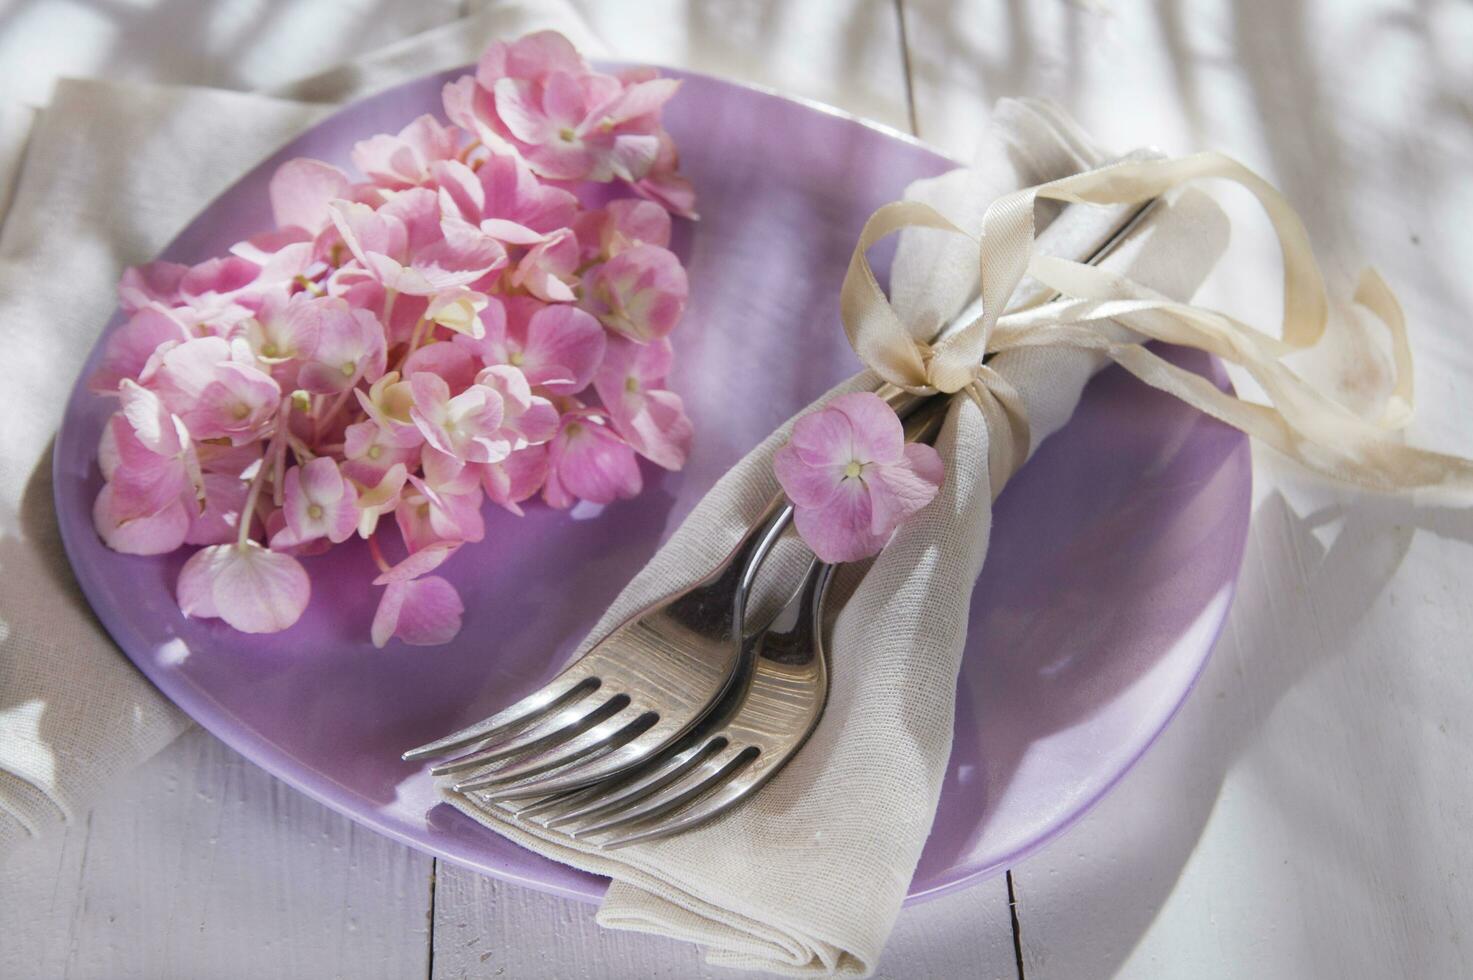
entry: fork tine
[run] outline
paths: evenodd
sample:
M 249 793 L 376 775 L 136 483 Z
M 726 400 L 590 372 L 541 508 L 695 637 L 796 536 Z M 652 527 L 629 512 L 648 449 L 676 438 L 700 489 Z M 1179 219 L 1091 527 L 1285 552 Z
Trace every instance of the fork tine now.
M 753 788 L 749 781 L 738 776 L 728 780 L 722 785 L 667 822 L 659 823 L 648 829 L 613 838 L 599 845 L 601 849 L 610 850 L 617 849 L 641 842 L 655 840 L 684 832 L 719 815 L 746 798 Z
M 626 708 L 630 703 L 629 695 L 620 693 L 585 711 L 585 699 L 544 721 L 535 723 L 509 742 L 493 742 L 488 746 L 432 767 L 431 775 L 438 776 L 474 768 L 534 750 L 546 749 L 574 738 Z
M 556 811 L 561 807 L 571 805 L 576 806 L 581 800 L 597 793 L 599 787 L 589 787 L 581 790 L 571 790 L 537 799 L 515 810 L 514 814 L 517 820 L 529 820 L 540 815 L 546 816 L 549 811 Z
M 454 784 L 454 791 L 463 793 L 521 780 L 570 765 L 597 751 L 605 749 L 612 743 L 623 744 L 649 730 L 657 723 L 659 716 L 649 710 L 635 715 L 635 709 L 628 706 L 574 738 L 559 744 L 523 762 Z M 546 795 L 545 790 L 504 797 L 515 798 Z
M 539 690 L 492 716 L 449 735 L 407 751 L 401 757 L 406 761 L 415 761 L 441 754 L 474 743 L 492 739 L 522 727 L 548 714 L 587 696 L 601 686 L 597 677 L 567 675 L 555 679 Z
M 697 798 L 725 782 L 760 756 L 760 749 L 749 745 L 739 749 L 729 746 L 711 757 L 687 776 L 633 806 L 600 822 L 571 830 L 570 836 L 580 838 L 608 831 L 667 813 Z
M 595 760 L 591 758 L 578 766 L 551 773 L 552 765 L 530 768 L 512 777 L 516 779 L 536 775 L 540 777 L 493 790 L 483 798 L 488 802 L 500 802 L 547 795 L 587 787 L 619 775 L 651 758 L 680 734 L 679 726 L 672 719 L 660 718 L 655 724 Z
M 579 794 L 577 798 L 562 798 L 561 804 L 544 808 L 556 811 L 541 821 L 542 826 L 551 829 L 617 812 L 642 800 L 678 779 L 729 744 L 725 736 L 705 740 L 667 758 L 610 790 L 599 783 Z

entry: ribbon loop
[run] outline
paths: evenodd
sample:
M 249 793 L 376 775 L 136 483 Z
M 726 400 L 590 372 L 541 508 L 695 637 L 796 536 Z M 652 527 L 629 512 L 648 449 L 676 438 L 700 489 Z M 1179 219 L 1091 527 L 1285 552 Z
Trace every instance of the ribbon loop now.
M 908 200 L 882 206 L 867 222 L 851 258 L 840 298 L 845 331 L 858 356 L 882 378 L 914 392 L 952 394 L 965 390 L 983 412 L 989 428 L 989 470 L 995 495 L 1027 457 L 1031 448 L 1026 406 L 1016 390 L 984 361 L 991 354 L 1018 347 L 1063 346 L 1099 350 L 1140 379 L 1245 432 L 1319 472 L 1369 490 L 1443 490 L 1460 497 L 1473 493 L 1473 461 L 1407 446 L 1389 433 L 1411 420 L 1414 398 L 1411 356 L 1404 317 L 1392 291 L 1373 269 L 1363 273 L 1353 299 L 1387 327 L 1396 374 L 1394 387 L 1378 419 L 1366 420 L 1304 381 L 1281 361 L 1285 355 L 1317 344 L 1329 326 L 1328 297 L 1302 221 L 1284 197 L 1258 174 L 1220 153 L 1201 153 L 1177 159 L 1128 160 L 1010 193 L 995 200 L 984 214 L 980 236 L 976 238 L 927 205 Z M 1267 333 L 1220 312 L 1171 299 L 1117 272 L 1034 253 L 1034 205 L 1038 198 L 1097 205 L 1130 204 L 1158 197 L 1187 181 L 1221 178 L 1249 189 L 1269 218 L 1280 245 L 1284 266 L 1283 315 L 1278 334 Z M 940 341 L 924 334 L 931 325 L 903 323 L 879 285 L 865 253 L 875 242 L 909 226 L 939 229 L 967 237 L 977 245 L 983 314 Z M 1099 325 L 1113 319 L 1148 339 L 1200 349 L 1247 370 L 1269 396 L 1269 405 L 1247 402 L 1168 362 L 1139 344 L 1120 344 L 1102 332 Z M 1004 315 L 1009 298 L 1026 275 L 1057 291 L 1059 299 L 1018 313 Z

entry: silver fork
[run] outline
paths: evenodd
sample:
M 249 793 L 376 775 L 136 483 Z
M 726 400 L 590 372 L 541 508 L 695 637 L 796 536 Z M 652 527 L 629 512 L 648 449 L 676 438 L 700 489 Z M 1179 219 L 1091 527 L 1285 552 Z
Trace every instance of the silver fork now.
M 714 572 L 686 591 L 649 607 L 622 624 L 540 690 L 480 722 L 403 754 L 409 762 L 471 749 L 432 768 L 433 775 L 476 772 L 453 787 L 462 792 L 500 787 L 513 789 L 519 797 L 565 793 L 598 783 L 648 760 L 694 727 L 717 703 L 754 650 L 740 638 L 747 594 L 759 564 L 786 524 L 785 502 L 779 497 Z M 1071 204 L 1039 238 L 1040 251 L 1098 258 L 1139 221 L 1144 208 L 1094 208 Z M 883 392 L 901 412 L 919 400 L 887 385 Z M 975 302 L 956 322 L 964 323 L 977 315 Z M 1024 304 L 1043 297 L 1021 296 Z
M 796 594 L 768 627 L 757 635 L 750 679 L 729 692 L 711 716 L 660 756 L 614 782 L 558 795 L 522 809 L 516 815 L 577 838 L 610 835 L 598 845 L 606 850 L 679 833 L 712 819 L 754 793 L 798 752 L 815 728 L 827 698 L 829 678 L 823 641 L 824 606 L 834 566 L 813 559 Z M 930 441 L 938 431 L 945 414 L 944 400 L 937 399 L 907 417 L 907 441 Z M 486 802 L 520 799 L 540 793 L 534 785 L 487 794 Z M 779 521 L 785 526 L 793 510 L 786 506 Z
M 563 789 L 602 780 L 645 759 L 693 726 L 728 688 L 744 650 L 737 636 L 758 554 L 764 555 L 783 528 L 781 502 L 775 502 L 718 567 L 694 586 L 649 607 L 624 622 L 542 688 L 487 719 L 404 753 L 405 760 L 419 760 L 471 747 L 471 751 L 433 767 L 432 774 L 442 775 L 502 764 L 492 772 L 455 784 L 460 791 L 513 782 L 557 770 Z

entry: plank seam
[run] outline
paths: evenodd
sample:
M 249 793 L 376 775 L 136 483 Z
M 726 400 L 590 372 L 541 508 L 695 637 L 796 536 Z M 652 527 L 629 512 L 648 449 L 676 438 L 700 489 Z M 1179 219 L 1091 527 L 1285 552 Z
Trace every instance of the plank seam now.
M 1025 974 L 1018 904 L 1014 888 L 1013 872 L 1009 869 L 1006 874 L 1007 891 L 1014 951 L 1018 980 L 1025 980 Z
M 909 127 L 912 134 L 919 137 L 918 119 L 915 101 L 911 62 L 904 10 L 904 0 L 895 0 L 895 7 L 898 25 Z
M 438 865 L 438 858 L 432 858 L 429 880 L 427 959 L 427 980 L 433 980 L 434 975 L 436 904 L 436 892 Z

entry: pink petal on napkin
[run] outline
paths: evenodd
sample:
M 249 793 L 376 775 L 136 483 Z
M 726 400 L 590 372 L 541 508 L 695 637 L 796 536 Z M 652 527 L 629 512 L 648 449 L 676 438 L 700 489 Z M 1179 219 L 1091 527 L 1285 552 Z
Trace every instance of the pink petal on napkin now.
M 840 395 L 823 408 L 796 421 L 790 441 L 773 455 L 774 472 L 795 507 L 794 523 L 803 539 L 824 562 L 854 561 L 878 553 L 903 520 L 930 503 L 945 477 L 943 463 L 933 446 L 904 443 L 903 426 L 891 407 L 875 394 L 866 392 Z

